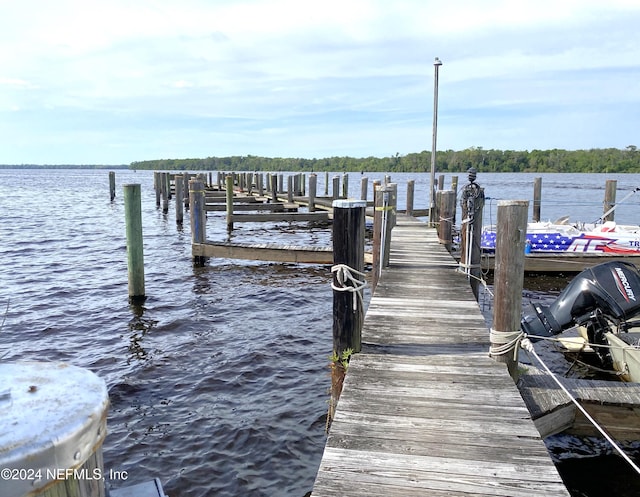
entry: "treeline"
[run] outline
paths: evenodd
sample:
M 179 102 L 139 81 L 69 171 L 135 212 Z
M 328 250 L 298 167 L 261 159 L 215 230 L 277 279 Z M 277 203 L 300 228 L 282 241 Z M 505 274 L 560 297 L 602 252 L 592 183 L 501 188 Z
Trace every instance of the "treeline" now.
M 479 172 L 570 172 L 587 173 L 594 172 L 621 173 L 640 172 L 640 153 L 634 145 L 621 149 L 612 148 L 568 151 L 560 149 L 523 151 L 484 149 L 478 146 L 459 151 L 438 151 L 436 155 L 436 170 L 441 173 L 446 172 L 463 172 L 474 166 Z M 244 171 L 325 171 L 420 172 L 430 171 L 431 163 L 431 153 L 427 151 L 380 158 L 333 157 L 318 159 L 290 158 L 272 158 L 249 155 L 244 156 L 212 157 L 201 159 L 164 159 L 133 162 L 130 169 L 173 170 L 195 171 L 200 170 Z

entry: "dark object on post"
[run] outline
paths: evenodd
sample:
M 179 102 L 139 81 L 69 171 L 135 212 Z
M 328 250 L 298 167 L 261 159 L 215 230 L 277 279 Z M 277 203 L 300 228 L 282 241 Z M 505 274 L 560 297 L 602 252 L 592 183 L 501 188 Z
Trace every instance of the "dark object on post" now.
M 461 245 L 460 266 L 465 274 L 467 274 L 470 280 L 470 285 L 477 300 L 478 297 L 478 288 L 481 272 L 481 245 L 482 213 L 484 205 L 484 190 L 475 182 L 476 178 L 476 170 L 471 167 L 468 171 L 469 183 L 463 187 L 461 194 L 461 209 L 462 213 L 461 228 Z

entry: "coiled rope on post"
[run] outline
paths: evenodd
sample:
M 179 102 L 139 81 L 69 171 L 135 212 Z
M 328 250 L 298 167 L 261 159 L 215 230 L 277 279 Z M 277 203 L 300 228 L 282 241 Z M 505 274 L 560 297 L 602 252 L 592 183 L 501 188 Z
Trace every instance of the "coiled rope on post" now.
M 507 332 L 499 331 L 492 328 L 490 330 L 490 356 L 505 355 L 513 350 L 514 361 L 516 361 L 521 341 L 526 337 L 526 334 L 520 330 Z
M 640 469 L 626 453 L 617 444 L 613 439 L 579 403 L 564 385 L 549 368 L 540 357 L 535 350 L 531 341 L 525 336 L 520 342 L 520 346 L 529 353 L 532 354 L 554 381 L 565 393 L 574 404 L 612 446 L 639 475 L 640 473 Z
M 339 264 L 332 266 L 331 272 L 335 273 L 337 282 L 340 286 L 335 285 L 332 280 L 331 287 L 333 290 L 341 292 L 352 292 L 353 296 L 353 312 L 357 310 L 358 299 L 363 306 L 363 301 L 362 290 L 366 287 L 367 283 L 365 279 L 365 274 L 352 268 L 345 264 Z M 362 277 L 359 279 L 355 276 Z

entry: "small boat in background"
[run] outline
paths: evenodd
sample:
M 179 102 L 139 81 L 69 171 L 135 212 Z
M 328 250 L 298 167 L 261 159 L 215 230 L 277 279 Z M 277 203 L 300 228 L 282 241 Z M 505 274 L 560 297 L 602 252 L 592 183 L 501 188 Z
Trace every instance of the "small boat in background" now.
M 640 226 L 630 225 L 620 225 L 611 221 L 600 224 L 592 224 L 580 223 L 568 224 L 568 219 L 564 218 L 554 222 L 528 222 L 525 246 L 525 272 L 578 272 L 598 264 L 613 260 L 622 260 L 640 264 Z M 484 226 L 481 237 L 482 265 L 484 269 L 493 269 L 496 246 L 496 226 Z
M 565 218 L 554 222 L 533 222 L 527 224 L 526 249 L 526 254 L 564 254 L 568 253 L 621 255 L 640 254 L 640 226 L 619 225 L 612 221 L 599 224 L 587 224 L 583 223 L 567 224 Z M 484 253 L 494 253 L 496 242 L 496 226 L 485 226 L 482 233 L 481 246 Z

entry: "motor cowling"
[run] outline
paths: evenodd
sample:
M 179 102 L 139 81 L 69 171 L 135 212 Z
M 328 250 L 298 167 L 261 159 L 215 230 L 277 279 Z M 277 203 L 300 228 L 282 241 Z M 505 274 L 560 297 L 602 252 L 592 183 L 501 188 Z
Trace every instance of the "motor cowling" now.
M 593 318 L 593 314 L 597 311 L 617 322 L 625 322 L 640 313 L 640 270 L 633 264 L 621 261 L 613 261 L 600 264 L 579 273 L 559 295 L 551 305 L 529 304 L 524 310 L 521 322 L 522 330 L 529 335 L 551 336 L 558 334 L 574 326 L 586 323 Z

